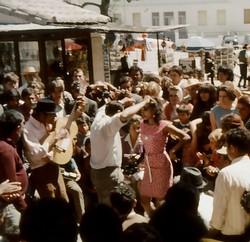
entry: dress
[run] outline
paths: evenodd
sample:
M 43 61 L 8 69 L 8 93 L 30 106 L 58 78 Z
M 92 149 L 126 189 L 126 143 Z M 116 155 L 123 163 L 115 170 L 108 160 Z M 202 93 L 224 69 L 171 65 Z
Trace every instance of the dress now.
M 141 124 L 141 137 L 145 150 L 145 161 L 144 159 L 145 167 L 145 171 L 143 179 L 141 183 L 140 192 L 140 196 L 154 197 L 162 199 L 165 195 L 168 189 L 172 185 L 173 177 L 173 170 L 171 161 L 168 154 L 165 150 L 165 146 L 167 141 L 167 136 L 163 134 L 163 128 L 168 125 L 168 121 L 161 120 L 159 125 L 155 125 L 151 126 L 143 122 Z

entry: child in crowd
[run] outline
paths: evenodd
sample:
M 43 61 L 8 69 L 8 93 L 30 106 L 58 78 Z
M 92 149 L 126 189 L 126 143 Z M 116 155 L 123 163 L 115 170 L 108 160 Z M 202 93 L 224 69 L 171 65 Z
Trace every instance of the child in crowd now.
M 25 121 L 26 123 L 29 119 L 33 111 L 32 107 L 36 100 L 35 97 L 35 93 L 34 89 L 30 88 L 24 88 L 22 92 L 21 96 L 23 103 L 23 104 L 18 107 L 17 110 L 18 111 L 22 113 L 25 119 Z
M 90 168 L 91 170 L 90 163 L 89 164 L 91 150 L 90 149 L 90 124 L 91 126 L 90 118 L 85 114 L 81 115 L 76 121 L 78 128 L 77 138 L 77 142 L 76 144 L 73 158 L 74 158 L 77 164 L 79 170 L 81 174 L 81 178 L 78 182 L 79 186 L 82 188 L 84 195 L 85 204 L 85 208 L 86 208 L 97 203 L 97 197 L 95 188 L 92 183 L 90 176 Z
M 173 166 L 178 169 L 176 170 L 175 171 L 175 175 L 179 174 L 183 166 L 194 166 L 194 164 L 197 160 L 195 153 L 191 148 L 191 139 L 189 142 L 185 143 L 182 149 L 178 152 L 178 156 L 180 161 L 180 165 L 176 167 L 177 163 Z M 191 130 L 190 122 L 191 110 L 189 105 L 182 103 L 176 110 L 176 111 L 178 115 L 178 121 L 172 124 L 186 133 L 191 136 Z

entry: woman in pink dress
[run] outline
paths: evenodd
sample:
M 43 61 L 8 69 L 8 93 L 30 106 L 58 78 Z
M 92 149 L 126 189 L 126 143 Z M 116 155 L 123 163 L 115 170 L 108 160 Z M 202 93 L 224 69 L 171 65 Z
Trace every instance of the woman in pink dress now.
M 173 176 L 173 170 L 171 160 L 173 161 L 176 160 L 175 152 L 179 150 L 185 142 L 186 142 L 191 138 L 186 133 L 172 125 L 169 121 L 162 120 L 162 106 L 160 100 L 155 97 L 151 102 L 144 106 L 142 110 L 142 116 L 143 120 L 141 124 L 141 138 L 144 146 L 145 152 L 144 160 L 145 170 L 143 179 L 140 186 L 141 203 L 149 217 L 153 211 L 153 208 L 151 204 L 151 199 L 154 197 L 159 202 L 163 201 L 166 193 L 168 189 L 172 184 Z M 170 134 L 176 137 L 180 140 L 177 145 L 173 147 L 170 151 L 168 156 L 165 148 L 169 134 Z

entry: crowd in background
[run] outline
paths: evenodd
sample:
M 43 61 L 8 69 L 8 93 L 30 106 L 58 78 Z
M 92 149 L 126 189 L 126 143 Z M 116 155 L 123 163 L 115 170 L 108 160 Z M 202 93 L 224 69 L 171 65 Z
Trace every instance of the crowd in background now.
M 236 87 L 233 70 L 226 66 L 220 66 L 217 73 L 212 74 L 208 80 L 202 71 L 194 69 L 191 73 L 184 73 L 180 66 L 162 65 L 158 74 L 145 72 L 137 66 L 119 70 L 114 84 L 98 81 L 90 84 L 81 69 L 75 69 L 71 76 L 70 90 L 66 90 L 63 78 L 59 77 L 44 85 L 37 71 L 32 67 L 28 67 L 23 71 L 24 83 L 20 86 L 18 76 L 12 72 L 4 74 L 0 99 L 0 232 L 3 241 L 59 241 L 76 241 L 78 232 L 84 242 L 118 241 L 187 241 L 191 242 L 220 240 L 221 241 L 249 241 L 250 216 L 241 206 L 240 202 L 243 191 L 250 191 L 250 160 L 248 156 L 250 152 L 250 96 L 241 92 L 240 85 L 242 79 L 246 87 L 246 81 L 250 77 L 243 76 Z M 214 79 L 220 80 L 220 85 L 214 86 Z

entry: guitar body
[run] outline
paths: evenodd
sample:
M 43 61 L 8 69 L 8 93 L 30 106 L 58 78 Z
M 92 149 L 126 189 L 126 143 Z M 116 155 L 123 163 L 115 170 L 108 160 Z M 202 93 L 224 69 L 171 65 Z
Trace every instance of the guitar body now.
M 53 153 L 53 162 L 57 163 L 57 164 L 61 165 L 65 164 L 69 162 L 73 154 L 73 144 L 72 142 L 78 131 L 78 128 L 76 122 L 72 122 L 68 130 L 69 134 L 67 137 L 57 141 L 55 145 L 52 149 Z M 47 137 L 43 143 L 48 143 L 52 140 L 56 138 L 56 134 L 66 127 L 68 120 L 68 118 L 59 118 L 57 121 L 55 131 L 51 132 L 48 137 Z

